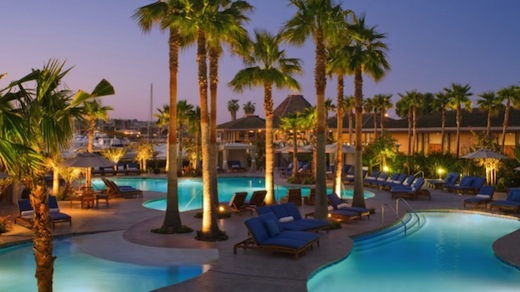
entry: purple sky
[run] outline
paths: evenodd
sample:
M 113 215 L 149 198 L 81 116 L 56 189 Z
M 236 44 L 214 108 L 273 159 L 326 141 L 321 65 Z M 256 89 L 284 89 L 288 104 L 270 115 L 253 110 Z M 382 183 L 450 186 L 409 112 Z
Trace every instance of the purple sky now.
M 142 33 L 131 16 L 138 7 L 154 2 L 150 0 L 91 0 L 87 1 L 71 0 L 0 0 L 2 36 L 0 42 L 0 73 L 8 72 L 8 76 L 0 81 L 0 88 L 5 87 L 9 81 L 23 77 L 33 68 L 39 68 L 53 57 L 66 62 L 66 67 L 74 67 L 65 80 L 70 89 L 91 91 L 103 77 L 115 85 L 116 95 L 103 98 L 104 104 L 114 107 L 109 117 L 150 120 L 150 84 L 153 84 L 153 112 L 168 102 L 168 68 L 167 35 L 157 29 L 146 35 Z M 387 42 L 390 49 L 388 56 L 392 69 L 383 80 L 376 84 L 365 78 L 364 97 L 371 97 L 377 93 L 392 94 L 394 103 L 398 98 L 398 93 L 416 89 L 422 92 L 437 92 L 455 82 L 464 84 L 469 83 L 475 96 L 487 90 L 498 90 L 509 85 L 520 85 L 520 0 L 344 0 L 342 6 L 358 13 L 366 13 L 366 23 L 378 26 L 378 30 L 388 34 Z M 225 123 L 230 116 L 225 105 L 230 98 L 239 99 L 241 104 L 251 100 L 256 103 L 256 113 L 263 117 L 263 92 L 258 89 L 235 93 L 226 85 L 243 66 L 241 60 L 227 54 L 221 61 L 218 120 Z M 274 33 L 291 17 L 295 10 L 285 0 L 249 0 L 255 8 L 247 29 L 259 28 L 266 29 Z M 192 48 L 182 51 L 179 78 L 179 99 L 186 99 L 195 106 L 199 104 L 196 74 L 196 51 Z M 302 86 L 302 93 L 309 102 L 316 103 L 313 77 L 314 61 L 314 46 L 309 41 L 303 48 L 287 47 L 287 56 L 300 58 L 304 64 L 304 74 L 297 77 Z M 275 91 L 275 107 L 291 92 L 287 91 Z M 335 98 L 335 80 L 328 80 L 327 97 Z M 346 95 L 352 95 L 352 77 L 346 80 Z

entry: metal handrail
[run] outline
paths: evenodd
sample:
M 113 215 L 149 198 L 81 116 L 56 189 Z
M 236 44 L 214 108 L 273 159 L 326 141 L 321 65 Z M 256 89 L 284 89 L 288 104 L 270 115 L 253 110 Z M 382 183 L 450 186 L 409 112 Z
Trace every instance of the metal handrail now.
M 384 222 L 385 208 L 386 205 L 394 213 L 395 217 L 399 219 L 399 222 L 403 225 L 405 232 L 405 236 L 407 233 L 407 227 L 403 220 L 398 214 L 388 203 L 385 203 L 381 205 L 381 214 L 382 212 L 381 220 L 381 224 L 385 223 Z
M 413 175 L 416 177 L 418 177 L 419 174 L 422 174 L 423 179 L 425 175 L 424 171 L 420 170 L 422 171 L 419 171 Z
M 420 221 L 420 217 L 415 211 L 408 203 L 404 198 L 398 198 L 396 201 L 395 205 L 396 205 L 395 209 L 398 214 L 399 212 L 399 202 L 403 202 L 408 208 L 408 212 L 409 211 L 414 214 L 417 218 L 419 224 L 421 223 Z

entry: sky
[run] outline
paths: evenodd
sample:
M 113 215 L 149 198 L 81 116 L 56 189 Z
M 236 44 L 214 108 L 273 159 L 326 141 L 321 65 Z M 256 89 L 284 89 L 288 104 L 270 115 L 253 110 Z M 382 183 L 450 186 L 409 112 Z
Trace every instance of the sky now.
M 92 91 L 97 83 L 104 78 L 115 87 L 115 95 L 103 97 L 103 104 L 114 107 L 109 118 L 148 120 L 156 119 L 151 115 L 168 103 L 168 57 L 167 34 L 157 28 L 144 35 L 132 17 L 137 8 L 155 2 L 151 0 L 47 0 L 1 0 L 0 73 L 9 73 L 0 83 L 0 88 L 6 87 L 10 81 L 18 79 L 30 73 L 32 68 L 39 69 L 51 59 L 60 60 L 73 69 L 65 78 L 65 85 L 72 90 Z M 483 91 L 496 90 L 512 85 L 520 85 L 520 0 L 343 0 L 342 7 L 366 16 L 366 24 L 377 26 L 377 30 L 387 35 L 386 42 L 389 48 L 388 57 L 391 68 L 383 80 L 375 83 L 365 76 L 364 97 L 372 97 L 376 94 L 393 94 L 392 102 L 399 100 L 399 93 L 414 90 L 422 92 L 438 92 L 454 83 L 469 84 L 475 100 Z M 234 92 L 227 84 L 244 65 L 241 60 L 226 53 L 221 61 L 217 119 L 220 124 L 231 119 L 226 104 L 231 99 L 239 99 L 241 105 L 249 101 L 255 102 L 258 116 L 263 116 L 263 89 L 247 89 L 241 93 Z M 248 0 L 256 9 L 248 15 L 251 21 L 246 25 L 247 30 L 262 29 L 276 33 L 296 11 L 287 0 Z M 180 59 L 178 100 L 185 100 L 194 105 L 199 105 L 196 56 L 195 47 L 182 50 Z M 287 57 L 302 59 L 304 72 L 296 77 L 302 88 L 300 92 L 311 104 L 315 104 L 314 71 L 314 45 L 310 39 L 303 47 L 285 46 Z M 275 108 L 290 94 L 296 93 L 289 90 L 274 90 Z M 326 96 L 335 99 L 335 79 L 328 79 Z M 353 78 L 346 77 L 345 95 L 353 95 Z M 244 115 L 242 109 L 237 116 Z

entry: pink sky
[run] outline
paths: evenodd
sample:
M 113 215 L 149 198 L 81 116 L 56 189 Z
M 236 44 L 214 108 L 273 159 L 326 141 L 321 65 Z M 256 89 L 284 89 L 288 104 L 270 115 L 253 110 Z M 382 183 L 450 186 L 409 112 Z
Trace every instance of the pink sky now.
M 104 104 L 114 107 L 111 118 L 150 120 L 150 83 L 154 88 L 152 112 L 168 102 L 168 68 L 167 35 L 155 29 L 151 34 L 143 35 L 131 16 L 138 7 L 154 2 L 149 0 L 96 0 L 84 1 L 62 0 L 45 1 L 35 0 L 1 0 L 0 4 L 2 35 L 0 43 L 0 73 L 8 72 L 8 76 L 0 81 L 0 88 L 5 87 L 9 81 L 23 77 L 33 68 L 39 68 L 53 57 L 66 62 L 67 66 L 74 67 L 65 80 L 69 89 L 90 91 L 103 77 L 115 85 L 116 95 L 103 98 Z M 437 92 L 454 82 L 471 84 L 474 95 L 520 83 L 520 24 L 519 17 L 520 1 L 458 0 L 391 0 L 345 0 L 342 7 L 366 14 L 367 23 L 378 25 L 379 31 L 387 33 L 390 50 L 388 56 L 392 69 L 383 81 L 376 84 L 366 79 L 364 91 L 365 98 L 379 93 L 393 94 L 395 103 L 399 93 L 415 89 L 424 92 Z M 257 114 L 263 117 L 263 94 L 261 90 L 248 90 L 241 94 L 233 92 L 226 84 L 243 65 L 240 59 L 226 55 L 221 62 L 218 121 L 222 123 L 230 119 L 226 104 L 229 99 L 239 99 L 241 104 L 250 101 L 256 102 Z M 285 0 L 255 0 L 249 2 L 255 6 L 248 29 L 263 28 L 275 33 L 295 11 Z M 186 99 L 195 106 L 199 103 L 194 48 L 182 51 L 179 78 L 179 99 Z M 301 58 L 304 63 L 305 74 L 298 76 L 302 86 L 302 94 L 314 105 L 315 99 L 313 75 L 314 63 L 314 48 L 310 42 L 301 48 L 287 47 L 287 56 Z M 275 91 L 274 95 L 275 107 L 292 91 Z M 335 98 L 335 80 L 328 81 L 327 97 Z M 352 95 L 352 80 L 347 78 L 346 95 Z

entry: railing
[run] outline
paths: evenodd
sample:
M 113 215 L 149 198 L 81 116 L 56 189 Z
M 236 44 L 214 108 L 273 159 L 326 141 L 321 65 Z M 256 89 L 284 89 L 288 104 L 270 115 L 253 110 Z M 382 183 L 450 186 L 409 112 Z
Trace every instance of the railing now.
M 419 171 L 413 175 L 416 177 L 420 176 L 418 175 L 421 174 L 421 175 L 424 179 L 425 173 L 424 175 L 424 171 L 420 170 L 422 171 Z
M 417 221 L 420 226 L 420 217 L 408 203 L 405 199 L 399 197 L 396 201 L 395 205 L 395 209 L 391 207 L 388 203 L 385 203 L 381 205 L 381 224 L 384 224 L 385 212 L 385 207 L 387 207 L 393 212 L 395 216 L 403 226 L 405 231 L 405 234 L 407 234 L 407 227 L 403 220 L 403 219 L 399 214 L 399 203 L 402 202 L 404 203 L 410 213 L 417 218 Z

